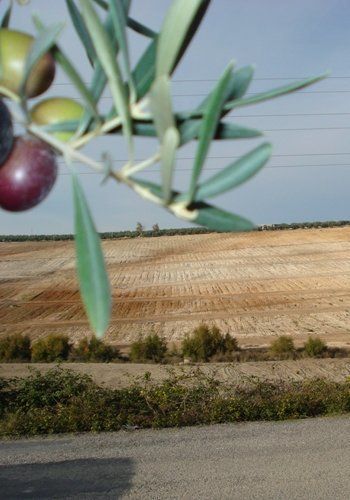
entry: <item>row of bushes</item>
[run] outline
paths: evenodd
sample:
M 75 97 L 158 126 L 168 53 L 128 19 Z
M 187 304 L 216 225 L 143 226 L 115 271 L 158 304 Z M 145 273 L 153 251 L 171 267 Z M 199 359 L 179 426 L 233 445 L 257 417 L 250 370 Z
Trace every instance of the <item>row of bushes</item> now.
M 16 335 L 8 336 L 0 340 L 0 362 L 21 361 L 44 362 L 66 361 L 87 362 L 101 362 L 120 361 L 164 363 L 179 362 L 186 359 L 192 362 L 228 361 L 257 361 L 283 359 L 295 359 L 306 356 L 311 357 L 333 357 L 337 355 L 348 355 L 347 351 L 329 349 L 324 341 L 316 337 L 310 337 L 301 349 L 296 349 L 292 338 L 287 336 L 281 336 L 271 343 L 270 349 L 240 349 L 237 340 L 228 334 L 223 335 L 217 327 L 210 327 L 204 324 L 197 328 L 183 339 L 180 348 L 169 349 L 165 339 L 153 333 L 132 343 L 129 356 L 122 356 L 118 349 L 95 338 L 88 339 L 83 337 L 75 347 L 70 343 L 68 337 L 61 335 L 50 335 L 32 343 L 28 336 Z
M 100 233 L 101 239 L 118 239 L 123 238 L 152 237 L 182 235 L 208 234 L 216 231 L 196 227 L 190 228 L 158 229 L 146 230 L 107 232 Z M 302 229 L 316 228 L 339 227 L 350 225 L 350 221 L 327 221 L 295 223 L 289 223 L 262 225 L 255 228 L 259 231 L 272 231 L 279 230 Z M 74 235 L 70 234 L 60 234 L 44 235 L 0 235 L 0 242 L 40 241 L 65 241 L 74 239 Z
M 97 386 L 89 376 L 78 374 L 66 369 L 56 368 L 42 375 L 35 369 L 29 377 L 10 380 L 0 379 L 0 436 L 16 436 L 89 431 L 116 431 L 122 428 L 155 428 L 259 420 L 276 420 L 302 418 L 350 412 L 350 380 L 339 383 L 318 379 L 299 382 L 279 382 L 272 383 L 253 380 L 243 385 L 229 384 L 207 376 L 199 371 L 185 375 L 169 374 L 168 378 L 160 383 L 153 382 L 148 374 L 132 383 L 130 387 L 122 389 L 113 389 Z
M 257 230 L 261 231 L 288 230 L 299 229 L 322 228 L 337 227 L 341 227 L 350 225 L 350 221 L 344 220 L 338 221 L 316 221 L 312 222 L 292 223 L 286 223 L 266 225 L 258 226 Z
M 296 349 L 292 337 L 286 336 L 281 336 L 274 340 L 269 349 L 240 349 L 237 339 L 228 334 L 223 335 L 217 327 L 210 327 L 204 324 L 194 330 L 192 334 L 185 337 L 179 350 L 175 348 L 169 351 L 164 340 L 154 334 L 136 342 L 131 347 L 130 357 L 131 361 L 139 362 L 146 361 L 160 362 L 185 358 L 193 362 L 250 361 L 296 359 L 303 357 L 324 357 L 347 356 L 349 352 L 345 350 L 328 348 L 325 342 L 316 337 L 309 337 L 302 348 Z
M 178 235 L 185 235 L 206 234 L 214 232 L 205 228 L 190 227 L 191 228 L 156 229 L 148 230 L 142 229 L 138 229 L 134 231 L 103 232 L 100 235 L 101 239 L 115 239 L 145 237 L 171 236 Z M 10 242 L 33 241 L 61 241 L 74 240 L 74 234 L 54 234 L 50 235 L 46 234 L 40 235 L 0 235 L 0 242 Z
M 63 335 L 50 335 L 32 343 L 28 335 L 13 334 L 0 339 L 0 362 L 7 362 L 15 361 L 20 362 L 30 361 L 35 362 L 53 362 L 70 360 L 80 362 L 108 362 L 122 358 L 119 350 L 112 346 L 106 344 L 102 341 L 93 337 L 89 339 L 83 337 L 75 347 L 70 343 L 68 337 Z

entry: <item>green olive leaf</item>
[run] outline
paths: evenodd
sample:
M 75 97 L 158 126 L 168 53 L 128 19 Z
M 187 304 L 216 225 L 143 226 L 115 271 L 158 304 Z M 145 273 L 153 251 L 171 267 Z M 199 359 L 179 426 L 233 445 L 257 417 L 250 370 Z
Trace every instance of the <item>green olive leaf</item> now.
M 109 323 L 111 312 L 111 292 L 102 251 L 100 238 L 95 228 L 93 220 L 82 189 L 77 176 L 73 171 L 72 177 L 75 217 L 75 238 L 77 262 L 77 272 L 79 280 L 81 295 L 90 324 L 97 337 L 102 337 L 107 329 Z
M 156 79 L 151 89 L 150 96 L 150 106 L 156 131 L 160 141 L 162 141 L 165 133 L 168 128 L 175 128 L 175 122 L 173 114 L 172 103 L 170 89 L 170 81 L 167 75 L 162 75 Z
M 94 9 L 91 0 L 79 0 L 82 7 L 82 14 L 85 21 L 100 61 L 108 80 L 115 107 L 122 122 L 124 134 L 127 140 L 129 153 L 129 156 L 132 160 L 134 153 L 132 131 L 132 122 L 127 93 L 116 57 L 116 51 L 114 48 L 114 43 L 109 36 Z
M 8 28 L 10 23 L 13 5 L 13 1 L 11 0 L 11 1 L 8 7 L 5 11 L 1 19 L 0 23 L 0 27 L 3 28 Z
M 180 139 L 178 131 L 175 127 L 169 127 L 165 132 L 161 146 L 160 150 L 161 154 L 161 166 L 162 182 L 164 201 L 166 205 L 171 201 L 172 195 L 172 182 L 176 156 L 176 152 L 179 145 Z
M 159 42 L 157 51 L 156 72 L 157 76 L 170 75 L 186 40 L 190 35 L 191 28 L 196 18 L 197 14 L 201 14 L 201 9 L 210 3 L 205 0 L 174 0 L 171 5 L 165 17 L 159 36 Z
M 199 202 L 192 205 L 191 207 L 198 215 L 190 222 L 206 227 L 215 231 L 226 232 L 243 232 L 252 230 L 256 227 L 251 221 L 239 215 L 225 211 L 216 207 L 203 202 Z
M 224 104 L 227 93 L 227 88 L 230 81 L 233 66 L 231 63 L 226 69 L 217 84 L 205 109 L 202 122 L 198 134 L 198 144 L 194 161 L 188 197 L 188 201 L 191 202 L 194 198 L 198 180 L 201 172 L 213 138 L 221 116 L 222 108 Z
M 281 96 L 297 90 L 299 90 L 315 83 L 327 77 L 329 74 L 328 72 L 320 76 L 309 78 L 296 82 L 289 84 L 273 89 L 269 91 L 258 93 L 250 97 L 232 100 L 226 103 L 224 107 L 224 111 L 229 111 L 236 108 L 253 104 Z
M 66 4 L 75 30 L 81 41 L 91 65 L 93 65 L 96 58 L 96 53 L 89 34 L 82 16 L 74 1 L 72 0 L 66 0 Z
M 259 171 L 267 162 L 272 152 L 272 146 L 268 143 L 264 143 L 232 163 L 215 175 L 208 179 L 199 186 L 196 192 L 196 200 L 201 200 L 209 198 L 225 192 L 232 189 L 245 182 Z
M 131 70 L 129 52 L 126 32 L 127 20 L 127 13 L 125 9 L 123 4 L 118 0 L 109 0 L 109 10 L 113 24 L 116 38 L 123 58 L 125 73 L 128 81 L 131 101 L 133 103 L 136 99 L 136 92 L 132 74 Z

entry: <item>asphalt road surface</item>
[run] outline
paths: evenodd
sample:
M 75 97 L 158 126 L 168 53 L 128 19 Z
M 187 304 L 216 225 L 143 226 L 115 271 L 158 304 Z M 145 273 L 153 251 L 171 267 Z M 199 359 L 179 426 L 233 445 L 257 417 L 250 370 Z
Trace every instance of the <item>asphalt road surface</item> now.
M 139 499 L 304 499 L 350 499 L 350 418 L 344 417 L 275 423 L 251 423 L 164 430 L 126 431 L 108 434 L 68 436 L 0 442 L 0 499 L 53 499 L 57 498 L 106 499 L 126 498 Z

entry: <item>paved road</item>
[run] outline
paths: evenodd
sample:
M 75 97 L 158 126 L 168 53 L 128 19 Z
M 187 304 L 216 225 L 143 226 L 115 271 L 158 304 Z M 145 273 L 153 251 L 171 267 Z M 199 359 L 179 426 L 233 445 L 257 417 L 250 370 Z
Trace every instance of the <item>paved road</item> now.
M 304 499 L 350 499 L 350 418 L 345 417 L 277 423 L 253 423 L 152 431 L 137 431 L 95 435 L 84 435 L 0 442 L 0 499 L 52 499 L 56 498 L 107 499 L 125 498 L 140 499 Z

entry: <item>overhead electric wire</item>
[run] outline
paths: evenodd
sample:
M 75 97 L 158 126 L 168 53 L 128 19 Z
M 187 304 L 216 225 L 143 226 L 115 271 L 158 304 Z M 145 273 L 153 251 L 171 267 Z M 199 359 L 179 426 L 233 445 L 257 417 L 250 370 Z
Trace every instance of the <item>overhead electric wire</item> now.
M 262 170 L 271 169 L 285 169 L 290 168 L 294 169 L 295 168 L 300 169 L 309 168 L 332 167 L 343 167 L 350 168 L 350 161 L 349 163 L 329 164 L 321 164 L 299 165 L 273 165 L 267 166 Z M 78 172 L 79 175 L 101 175 L 100 173 L 96 172 Z M 177 168 L 174 172 L 190 172 L 193 170 L 189 168 Z M 223 169 L 221 168 L 209 167 L 204 169 L 204 171 L 219 171 Z M 142 174 L 147 173 L 159 173 L 160 169 L 156 170 L 146 170 L 142 171 Z M 68 173 L 59 173 L 58 176 L 68 176 L 72 174 Z
M 305 76 L 295 76 L 293 77 L 260 77 L 254 78 L 254 81 L 276 81 L 297 80 L 301 80 L 305 78 Z M 197 79 L 175 79 L 171 81 L 174 83 L 188 83 L 193 82 L 197 83 L 202 82 L 217 82 L 219 79 L 211 78 L 203 78 Z M 60 86 L 74 86 L 74 84 L 70 82 L 59 82 L 57 83 L 53 83 L 51 87 Z M 339 79 L 350 79 L 350 76 L 330 76 L 326 78 L 326 80 Z M 88 85 L 90 82 L 83 82 Z

